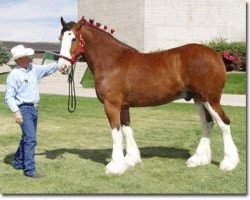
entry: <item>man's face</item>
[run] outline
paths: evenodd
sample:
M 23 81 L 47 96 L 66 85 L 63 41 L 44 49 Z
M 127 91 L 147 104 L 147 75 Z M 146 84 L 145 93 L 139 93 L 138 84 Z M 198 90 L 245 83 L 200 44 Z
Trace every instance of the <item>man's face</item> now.
M 23 68 L 27 69 L 28 65 L 29 67 L 30 61 L 30 60 L 28 56 L 24 56 L 26 57 L 17 58 L 19 59 L 15 60 L 18 65 Z

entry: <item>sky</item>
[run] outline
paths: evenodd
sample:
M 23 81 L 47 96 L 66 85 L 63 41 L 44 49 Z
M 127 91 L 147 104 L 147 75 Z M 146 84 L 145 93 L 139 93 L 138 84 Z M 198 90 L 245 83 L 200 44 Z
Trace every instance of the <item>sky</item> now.
M 77 21 L 78 5 L 78 0 L 0 0 L 0 41 L 11 41 L 34 42 L 59 42 L 58 38 L 62 27 L 60 22 L 60 18 L 62 15 L 66 22 L 71 21 Z

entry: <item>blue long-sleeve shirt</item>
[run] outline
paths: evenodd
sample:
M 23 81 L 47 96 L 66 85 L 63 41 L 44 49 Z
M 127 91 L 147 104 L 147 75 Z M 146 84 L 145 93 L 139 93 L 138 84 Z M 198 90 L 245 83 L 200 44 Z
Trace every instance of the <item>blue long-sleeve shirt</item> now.
M 53 73 L 58 70 L 58 66 L 57 62 L 46 65 L 42 65 L 30 64 L 27 69 L 21 68 L 21 67 L 17 65 L 11 72 L 8 76 L 6 82 L 6 91 L 5 100 L 12 112 L 15 112 L 19 110 L 18 106 L 24 103 L 38 103 L 40 98 L 39 93 L 39 87 L 38 89 L 39 81 L 40 79 Z

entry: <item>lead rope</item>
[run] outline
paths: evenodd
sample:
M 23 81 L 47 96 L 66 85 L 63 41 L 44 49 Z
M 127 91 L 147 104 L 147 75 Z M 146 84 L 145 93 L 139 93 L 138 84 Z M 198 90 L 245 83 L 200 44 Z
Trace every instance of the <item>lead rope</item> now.
M 75 89 L 74 78 L 74 74 L 76 63 L 75 61 L 75 64 L 72 65 L 71 70 L 68 76 L 69 88 L 68 103 L 68 110 L 71 114 L 72 113 L 75 111 L 76 107 L 76 100 Z

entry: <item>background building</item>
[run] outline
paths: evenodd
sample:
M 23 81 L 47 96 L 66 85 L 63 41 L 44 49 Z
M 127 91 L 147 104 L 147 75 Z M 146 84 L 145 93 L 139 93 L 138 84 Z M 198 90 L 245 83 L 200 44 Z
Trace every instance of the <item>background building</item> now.
M 198 43 L 205 42 L 218 38 L 228 39 L 227 41 L 246 41 L 246 2 L 243 0 L 125 0 L 78 0 L 78 16 L 79 20 L 83 15 L 87 18 L 92 18 L 116 30 L 115 37 L 125 43 L 136 48 L 141 51 L 146 52 L 161 49 L 166 49 L 182 45 L 188 43 L 194 42 Z
M 0 41 L 9 51 L 14 47 L 18 45 L 24 45 L 26 49 L 27 48 L 31 48 L 34 49 L 35 53 L 34 57 L 37 58 L 43 58 L 45 52 L 48 51 L 60 54 L 60 50 L 61 46 L 60 43 L 55 43 L 37 42 L 33 42 L 35 43 L 30 42 L 6 41 Z

